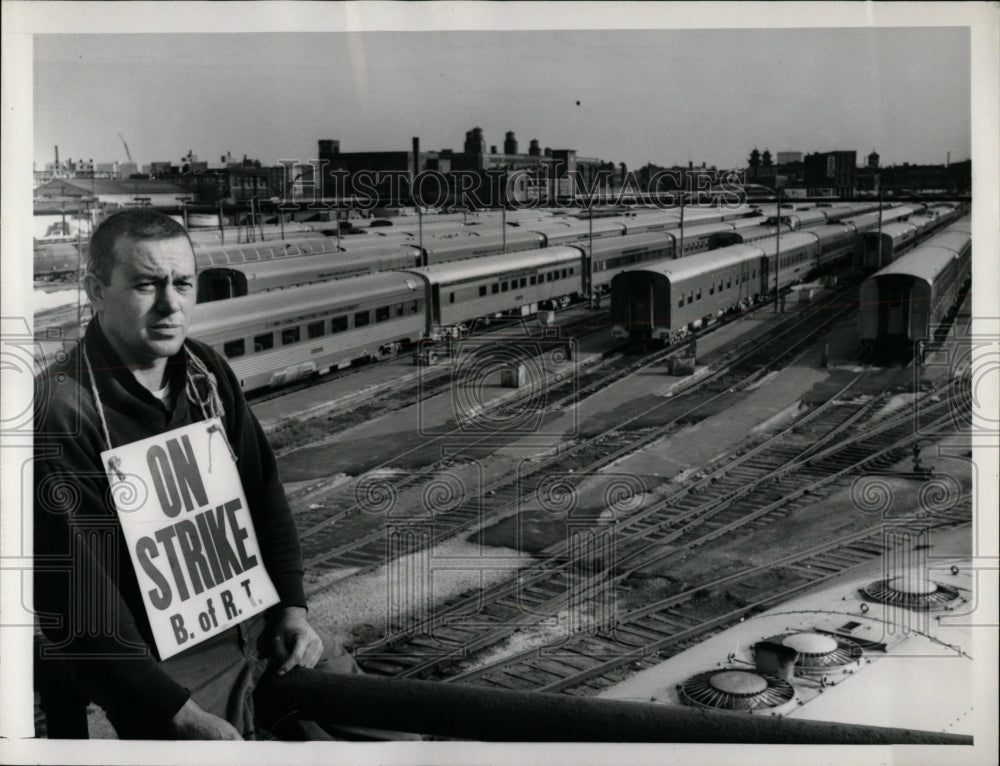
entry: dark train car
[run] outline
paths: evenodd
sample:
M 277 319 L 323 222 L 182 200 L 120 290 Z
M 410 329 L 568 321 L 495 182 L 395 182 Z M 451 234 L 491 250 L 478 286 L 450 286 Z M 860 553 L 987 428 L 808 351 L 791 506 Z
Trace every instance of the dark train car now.
M 864 350 L 874 352 L 877 357 L 899 357 L 910 353 L 917 342 L 931 340 L 935 330 L 961 300 L 961 291 L 970 276 L 972 243 L 968 219 L 963 219 L 866 279 L 861 285 L 859 293 L 861 319 L 859 336 Z
M 613 278 L 611 288 L 613 336 L 618 339 L 629 338 L 642 341 L 673 342 L 705 321 L 737 307 L 746 307 L 768 290 L 768 261 L 761 247 L 749 245 L 736 245 L 689 257 L 660 262 L 641 269 L 626 271 Z
M 33 278 L 37 280 L 73 280 L 77 278 L 79 269 L 86 267 L 86 254 L 81 254 L 76 244 L 65 242 L 59 243 L 46 243 L 36 245 L 33 250 Z

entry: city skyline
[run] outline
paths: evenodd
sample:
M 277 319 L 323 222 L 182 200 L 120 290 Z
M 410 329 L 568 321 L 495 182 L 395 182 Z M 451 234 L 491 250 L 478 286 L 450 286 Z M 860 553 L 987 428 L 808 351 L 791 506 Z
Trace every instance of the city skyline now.
M 859 163 L 874 148 L 886 164 L 941 164 L 971 157 L 970 44 L 967 28 L 918 28 L 694 30 L 606 30 L 116 35 L 37 35 L 34 50 L 34 163 L 42 170 L 59 145 L 60 158 L 127 161 L 121 132 L 137 165 L 180 160 L 190 149 L 202 160 L 214 161 L 227 152 L 273 164 L 282 159 L 314 159 L 320 138 L 337 139 L 345 152 L 408 150 L 414 135 L 426 151 L 461 148 L 465 130 L 481 126 L 488 145 L 502 146 L 505 132 L 514 131 L 522 154 L 533 137 L 544 147 L 576 149 L 579 154 L 638 168 L 646 164 L 745 167 L 750 149 L 810 152 L 846 149 L 858 151 Z

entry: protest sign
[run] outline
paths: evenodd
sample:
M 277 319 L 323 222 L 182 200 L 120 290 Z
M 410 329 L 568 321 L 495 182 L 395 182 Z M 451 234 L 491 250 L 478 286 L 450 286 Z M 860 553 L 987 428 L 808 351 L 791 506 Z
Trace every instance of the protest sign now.
M 160 658 L 165 659 L 195 645 L 276 604 L 280 599 L 264 566 L 242 485 L 220 421 L 216 417 L 103 452 L 100 457 L 108 473 L 111 491 L 136 574 Z

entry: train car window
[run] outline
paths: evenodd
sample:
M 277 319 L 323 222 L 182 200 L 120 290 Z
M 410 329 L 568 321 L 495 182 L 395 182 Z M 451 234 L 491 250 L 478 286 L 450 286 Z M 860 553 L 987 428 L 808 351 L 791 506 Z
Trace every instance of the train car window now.
M 722 291 L 723 289 L 723 281 L 724 280 L 720 279 L 719 288 L 718 286 L 719 291 Z
M 568 269 L 562 269 L 562 278 L 567 278 L 569 271 Z
M 370 311 L 362 311 L 354 314 L 354 328 L 366 326 L 370 323 Z
M 693 293 L 690 293 L 687 298 L 687 302 L 689 306 L 693 301 L 694 299 Z
M 492 294 L 496 294 L 498 293 L 500 289 L 499 284 L 495 283 L 491 286 L 491 292 Z
M 732 286 L 732 278 L 730 277 L 727 281 L 727 286 L 726 284 L 727 289 L 731 288 Z
M 391 311 L 389 306 L 384 306 L 380 307 L 377 307 L 375 311 L 375 319 L 376 323 L 385 321 L 389 320 L 391 315 Z M 452 292 L 452 299 L 454 295 Z
M 537 277 L 536 275 L 532 275 L 529 280 L 529 284 L 533 286 L 537 284 Z
M 403 303 L 399 303 L 395 305 L 396 311 L 395 313 L 397 317 L 401 317 L 405 315 L 405 307 Z
M 505 281 L 501 283 L 501 292 L 507 292 L 509 288 L 509 284 L 508 281 Z
M 487 292 L 487 286 L 482 284 L 479 288 L 479 296 L 482 297 L 486 296 Z
M 701 288 L 699 288 L 696 296 L 696 300 L 701 300 L 702 296 L 702 292 Z
M 678 306 L 679 308 L 684 306 L 684 297 L 685 296 L 681 295 L 678 301 Z
M 282 345 L 290 345 L 299 342 L 300 338 L 300 327 L 285 328 L 281 333 L 282 339 Z
M 325 335 L 325 325 L 321 320 L 320 322 L 310 323 L 307 327 L 307 335 L 310 340 Z
M 450 291 L 449 296 L 449 302 L 450 304 L 454 304 L 455 300 L 455 293 Z
M 527 284 L 527 278 L 523 276 L 520 280 L 520 287 L 525 287 Z
M 411 314 L 417 314 L 419 310 L 419 308 L 418 301 L 412 301 L 411 304 Z
M 236 358 L 245 354 L 245 343 L 243 339 L 226 342 L 223 347 L 224 354 L 228 358 Z
M 335 317 L 331 320 L 331 332 L 336 333 L 346 331 L 348 328 L 348 317 L 346 315 Z
M 273 348 L 274 344 L 273 332 L 254 336 L 254 352 L 261 352 Z
M 710 287 L 710 292 L 709 290 L 710 295 L 714 295 L 715 291 L 714 282 Z

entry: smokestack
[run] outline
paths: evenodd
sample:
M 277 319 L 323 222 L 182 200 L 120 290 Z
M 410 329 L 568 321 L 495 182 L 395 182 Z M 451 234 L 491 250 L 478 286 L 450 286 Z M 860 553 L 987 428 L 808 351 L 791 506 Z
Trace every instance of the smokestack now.
M 59 171 L 59 156 L 58 145 L 55 145 L 55 169 Z
M 415 174 L 419 173 L 421 169 L 419 165 L 420 142 L 419 137 L 413 137 L 412 140 L 413 164 L 413 173 Z

